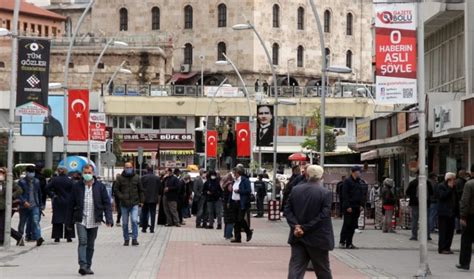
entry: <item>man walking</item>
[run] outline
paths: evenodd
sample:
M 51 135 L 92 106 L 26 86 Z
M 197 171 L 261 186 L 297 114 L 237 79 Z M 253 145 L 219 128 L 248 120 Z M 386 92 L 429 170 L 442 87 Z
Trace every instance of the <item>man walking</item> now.
M 94 252 L 95 240 L 97 236 L 98 228 L 103 220 L 105 214 L 105 223 L 109 227 L 113 227 L 113 220 L 110 200 L 105 186 L 100 182 L 94 179 L 93 172 L 93 168 L 90 164 L 83 167 L 83 180 L 74 185 L 68 207 L 66 218 L 66 222 L 70 230 L 75 223 L 78 237 L 78 260 L 80 268 L 78 272 L 82 275 L 91 275 L 95 273 L 91 270 L 93 256 Z
M 194 195 L 193 198 L 193 202 L 196 206 L 197 207 L 196 218 L 196 228 L 203 228 L 207 227 L 204 215 L 205 206 L 206 202 L 206 198 L 203 194 L 204 184 L 206 180 L 206 173 L 204 169 L 199 170 L 199 176 L 195 178 L 193 186 L 193 191 Z
M 470 265 L 472 253 L 472 245 L 474 241 L 474 178 L 471 178 L 464 186 L 463 193 L 461 198 L 460 207 L 460 222 L 462 227 L 461 244 L 461 249 L 459 259 L 459 264 L 455 265 L 459 269 L 470 270 Z M 473 164 L 470 171 L 474 174 L 474 164 Z
M 166 226 L 173 226 L 180 227 L 180 224 L 177 206 L 178 199 L 179 181 L 177 177 L 173 173 L 172 169 L 168 168 L 167 172 L 167 176 L 165 179 L 164 197 L 163 200 L 164 205 L 164 209 L 166 216 Z
M 141 213 L 141 220 L 142 232 L 146 233 L 147 228 L 149 227 L 151 233 L 154 233 L 157 205 L 159 201 L 162 190 L 162 186 L 160 178 L 154 174 L 152 167 L 147 167 L 147 174 L 142 177 L 141 181 L 144 193 L 144 202 Z
M 204 185 L 204 190 L 203 190 L 206 195 L 206 200 L 208 212 L 208 217 L 209 223 L 207 229 L 213 229 L 214 219 L 217 219 L 217 228 L 218 230 L 222 229 L 222 213 L 223 209 L 222 204 L 222 198 L 223 192 L 217 177 L 216 171 L 212 170 L 208 172 L 208 178 Z
M 355 231 L 358 227 L 358 221 L 360 213 L 360 209 L 363 204 L 364 199 L 362 192 L 362 185 L 363 181 L 360 177 L 361 173 L 361 168 L 358 166 L 354 166 L 351 170 L 351 175 L 344 182 L 342 189 L 343 214 L 344 214 L 343 220 L 343 224 L 340 235 L 340 240 L 339 244 L 340 248 L 357 249 L 357 247 L 353 245 L 353 236 Z
M 418 172 L 417 174 L 417 178 L 411 181 L 406 191 L 406 195 L 409 199 L 409 205 L 411 209 L 411 236 L 410 240 L 414 241 L 418 240 L 418 231 L 419 209 L 418 186 Z M 429 197 L 433 195 L 433 188 L 430 181 L 428 179 L 426 186 L 428 190 L 427 208 L 430 208 Z M 429 229 L 428 231 L 428 240 L 431 240 Z
M 132 245 L 135 246 L 139 245 L 137 238 L 138 238 L 138 207 L 142 205 L 144 199 L 143 195 L 143 191 L 140 179 L 138 175 L 137 176 L 131 162 L 127 162 L 124 166 L 124 170 L 121 175 L 117 180 L 115 192 L 115 195 L 120 199 L 122 216 L 122 226 L 124 242 L 123 246 L 129 246 L 130 240 L 128 225 L 129 221 L 129 216 L 131 217 L 132 237 Z
M 288 278 L 295 279 L 304 278 L 306 268 L 310 260 L 313 265 L 317 278 L 332 278 L 329 260 L 329 251 L 334 249 L 334 238 L 332 226 L 331 215 L 332 195 L 330 191 L 323 187 L 321 180 L 323 174 L 323 170 L 320 166 L 312 165 L 307 168 L 306 173 L 308 182 L 300 185 L 294 188 L 290 196 L 285 210 L 287 221 L 291 229 L 288 242 L 291 246 L 291 255 L 289 266 Z
M 266 184 L 263 180 L 263 176 L 264 175 L 260 174 L 258 176 L 258 180 L 254 182 L 254 187 L 256 194 L 257 214 L 253 216 L 257 218 L 262 218 L 264 215 L 264 199 L 266 195 Z

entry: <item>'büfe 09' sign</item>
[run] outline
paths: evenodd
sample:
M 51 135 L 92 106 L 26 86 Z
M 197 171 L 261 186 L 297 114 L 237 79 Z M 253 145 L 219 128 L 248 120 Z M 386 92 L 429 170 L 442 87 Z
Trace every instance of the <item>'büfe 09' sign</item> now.
M 417 22 L 415 4 L 375 4 L 376 20 L 375 24 L 376 30 L 376 98 L 377 102 L 385 104 L 408 104 L 417 102 L 417 82 L 416 78 L 417 60 L 417 41 L 416 32 Z

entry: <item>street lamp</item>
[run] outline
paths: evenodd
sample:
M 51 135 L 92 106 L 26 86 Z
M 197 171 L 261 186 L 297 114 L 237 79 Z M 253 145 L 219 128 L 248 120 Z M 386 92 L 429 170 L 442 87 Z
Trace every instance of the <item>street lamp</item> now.
M 273 173 L 272 200 L 276 200 L 276 190 L 275 186 L 277 166 L 277 154 L 278 132 L 278 128 L 277 124 L 278 116 L 278 87 L 276 75 L 273 63 L 271 57 L 267 48 L 264 43 L 263 39 L 257 31 L 255 27 L 249 21 L 245 24 L 237 24 L 233 26 L 233 30 L 252 30 L 255 34 L 264 50 L 267 58 L 267 61 L 270 67 L 272 74 L 274 85 L 275 102 L 274 111 L 275 120 L 274 127 L 273 155 L 273 169 L 274 167 Z
M 10 36 L 12 35 L 12 31 L 11 33 L 8 29 L 4 28 L 0 28 L 0 37 Z
M 290 62 L 294 62 L 296 60 L 293 58 L 291 58 L 287 60 L 287 86 L 290 87 Z

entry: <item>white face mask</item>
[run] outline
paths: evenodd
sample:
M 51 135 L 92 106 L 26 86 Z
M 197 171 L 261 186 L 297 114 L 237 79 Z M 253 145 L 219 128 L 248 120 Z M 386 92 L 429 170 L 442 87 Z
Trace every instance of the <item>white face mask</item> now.
M 216 176 L 211 176 L 211 179 L 214 179 L 212 180 L 216 179 Z

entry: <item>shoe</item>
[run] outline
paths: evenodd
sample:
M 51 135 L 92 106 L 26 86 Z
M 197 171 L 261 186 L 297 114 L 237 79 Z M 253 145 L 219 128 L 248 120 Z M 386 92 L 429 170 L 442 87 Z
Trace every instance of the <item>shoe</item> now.
M 154 233 L 154 229 L 150 229 L 150 233 Z
M 206 229 L 213 229 L 215 227 L 211 226 L 207 226 Z
M 59 238 L 55 238 L 54 242 L 57 243 L 61 242 L 60 241 L 60 239 Z
M 253 230 L 250 230 L 248 234 L 247 235 L 246 241 L 249 242 L 252 238 L 253 234 Z
M 454 252 L 445 250 L 438 253 L 440 254 L 449 255 L 450 254 L 454 254 L 452 253 Z
M 182 222 L 179 224 L 183 226 L 187 224 L 183 221 L 184 222 Z
M 71 243 L 72 241 L 71 237 L 70 239 L 69 237 L 67 240 L 68 243 Z
M 83 276 L 87 274 L 87 268 L 85 268 L 81 267 L 78 272 Z
M 120 222 L 116 222 L 116 226 L 119 227 L 121 227 L 121 223 Z
M 181 227 L 181 225 L 180 224 L 176 224 L 175 227 Z
M 219 230 L 223 229 L 222 228 L 222 225 L 217 225 L 216 229 Z
M 416 237 L 412 237 L 408 240 L 415 241 L 417 241 L 417 238 Z
M 233 239 L 229 242 L 234 243 L 241 243 L 241 240 Z
M 165 227 L 171 227 L 173 225 L 167 224 L 165 224 Z
M 88 268 L 84 271 L 86 271 L 86 275 L 92 275 L 95 273 L 89 268 Z
M 201 228 L 203 227 L 199 224 L 196 224 L 196 228 Z
M 456 268 L 465 270 L 469 270 L 470 268 L 470 267 L 466 265 L 456 264 Z
M 430 237 L 428 237 L 428 240 L 431 241 L 433 239 Z
M 339 243 L 339 248 L 342 249 L 346 249 L 346 247 L 345 243 Z
M 347 246 L 346 245 L 346 249 L 355 249 L 353 250 L 358 249 L 360 249 L 352 244 Z
M 36 247 L 37 245 L 38 247 L 42 245 L 44 241 L 44 240 L 41 236 L 37 241 Z
M 146 233 L 147 232 L 145 228 L 144 231 L 142 228 L 141 232 L 144 233 Z
M 138 239 L 132 239 L 132 246 L 138 246 L 139 244 L 137 240 Z
M 129 246 L 129 242 L 131 242 L 129 240 L 125 240 L 123 246 Z
M 24 238 L 21 238 L 21 239 L 17 241 L 16 245 L 19 246 L 25 246 L 25 243 Z

